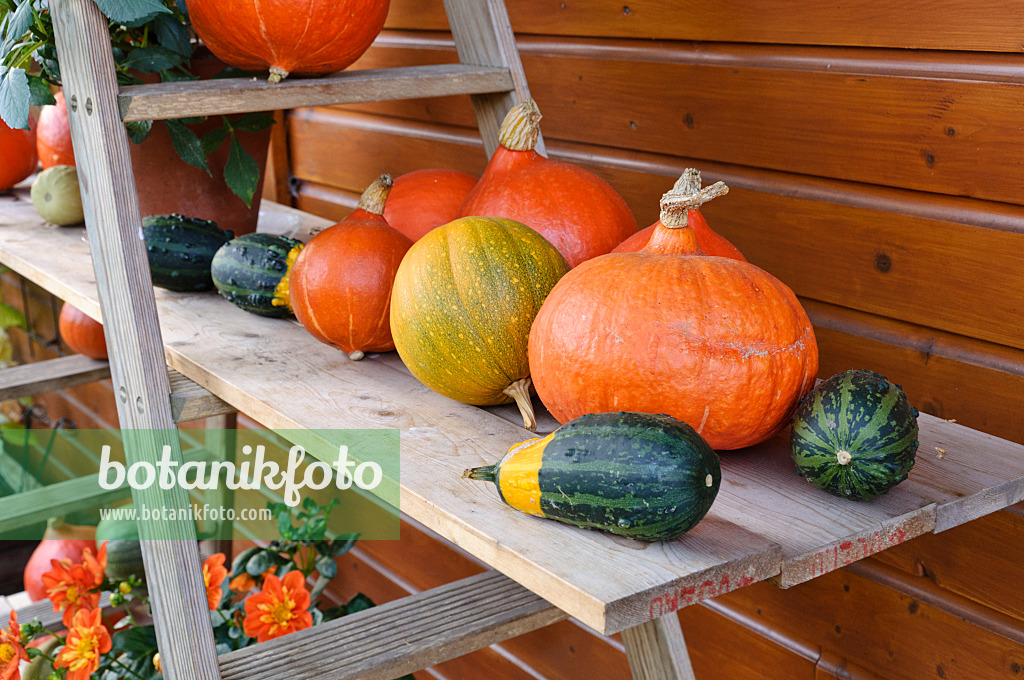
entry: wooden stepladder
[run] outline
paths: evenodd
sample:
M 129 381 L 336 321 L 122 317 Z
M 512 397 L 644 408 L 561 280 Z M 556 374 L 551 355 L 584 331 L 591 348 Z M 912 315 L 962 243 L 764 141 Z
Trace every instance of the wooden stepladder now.
M 178 464 L 182 456 L 171 433 L 175 425 L 170 384 L 144 245 L 140 235 L 141 220 L 124 122 L 378 100 L 470 94 L 488 155 L 496 149 L 498 128 L 509 107 L 530 95 L 503 0 L 444 0 L 460 64 L 346 72 L 327 79 L 294 80 L 272 85 L 240 79 L 118 87 L 108 39 L 107 22 L 92 0 L 52 0 L 51 4 L 91 252 L 110 357 L 110 367 L 129 464 L 141 461 L 154 464 L 163 444 L 172 444 Z M 383 606 L 274 641 L 271 655 L 262 644 L 218 658 L 214 644 L 193 524 L 152 521 L 141 526 L 143 556 L 152 599 L 163 672 L 171 680 L 213 680 L 224 677 L 392 678 L 562 619 L 566 614 L 502 575 L 492 572 L 409 597 L 403 607 Z M 673 614 L 628 630 L 624 635 L 634 677 L 652 680 L 693 678 L 678 620 Z M 355 635 L 359 626 L 382 621 L 395 620 L 378 628 L 389 631 L 357 652 L 346 651 L 344 663 L 322 656 L 329 636 Z M 188 499 L 183 490 L 165 491 L 155 485 L 146 491 L 132 490 L 135 504 L 187 509 Z M 436 613 L 438 606 L 452 609 L 429 630 L 410 628 L 409 622 L 418 622 L 417 607 Z M 483 589 L 508 591 L 500 606 L 473 595 Z

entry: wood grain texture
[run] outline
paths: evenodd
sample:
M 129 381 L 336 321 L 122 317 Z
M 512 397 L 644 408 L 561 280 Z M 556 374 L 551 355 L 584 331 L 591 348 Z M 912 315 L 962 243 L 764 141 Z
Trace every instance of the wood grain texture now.
M 221 656 L 222 675 L 225 679 L 290 678 L 322 678 L 374 680 L 388 680 L 565 618 L 565 614 L 497 572 L 489 572 L 398 600 L 247 649 Z
M 622 636 L 634 680 L 696 680 L 678 617 L 674 613 L 622 631 Z
M 58 517 L 81 510 L 86 510 L 101 507 L 109 507 L 117 501 L 122 500 L 131 496 L 131 489 L 126 486 L 118 489 L 106 490 L 100 486 L 98 474 L 91 474 L 86 476 L 56 483 L 0 498 L 0 525 L 6 530 L 14 530 L 37 524 L 41 517 Z
M 764 3 L 753 0 L 732 0 L 716 3 L 712 9 L 694 2 L 663 2 L 656 0 L 635 0 L 624 5 L 620 0 L 590 0 L 584 3 L 554 3 L 543 0 L 511 0 L 507 3 L 513 29 L 520 34 L 686 40 L 823 45 L 845 45 L 952 50 L 982 50 L 1018 52 L 1024 49 L 1019 33 L 1007 28 L 1021 25 L 1024 19 L 1020 5 L 1010 0 L 987 0 L 967 6 L 956 0 L 943 0 L 882 5 L 866 0 L 830 4 L 826 3 L 791 2 L 774 4 L 766 12 Z M 440 1 L 392 0 L 385 28 L 419 30 L 447 30 L 447 24 Z M 950 34 L 950 26 L 956 26 L 955 40 Z
M 141 221 L 125 130 L 118 114 L 116 77 L 109 47 L 107 22 L 92 0 L 55 0 L 51 6 L 65 97 L 69 103 L 69 116 L 91 256 L 80 261 L 84 268 L 95 272 L 114 385 L 119 395 L 118 416 L 125 435 L 127 462 L 146 461 L 155 465 L 161 445 L 170 443 L 174 461 L 181 462 L 168 401 L 169 390 L 162 351 L 163 347 L 143 242 L 139 237 Z M 154 617 L 161 622 L 156 635 L 166 674 L 181 680 L 215 680 L 220 677 L 192 521 L 140 521 L 140 532 L 144 540 L 141 545 Z M 131 491 L 136 507 L 172 508 L 183 512 L 190 504 L 184 489 L 167 491 L 154 487 Z
M 0 400 L 6 400 L 64 388 L 105 379 L 110 376 L 109 363 L 104 360 L 98 360 L 76 354 L 7 368 L 0 371 Z
M 542 127 L 547 138 L 657 153 L 974 198 L 1020 203 L 1019 187 L 1024 173 L 1009 149 L 1024 140 L 1014 114 L 1024 102 L 1024 95 L 1014 83 L 940 77 L 831 72 L 827 58 L 819 60 L 820 71 L 746 65 L 696 64 L 673 58 L 670 49 L 622 54 L 614 48 L 573 50 L 542 40 L 521 39 L 520 50 L 533 95 L 545 117 Z M 436 63 L 450 60 L 431 37 L 429 45 L 417 46 L 417 38 L 409 37 L 403 46 L 373 46 L 359 62 L 361 67 L 392 67 L 410 63 Z M 362 110 L 458 126 L 472 125 L 465 106 L 439 106 L 413 101 L 359 106 Z
M 234 408 L 204 388 L 172 369 L 168 372 L 171 392 L 170 401 L 172 416 L 176 423 L 236 413 Z
M 811 181 L 806 177 L 705 164 L 697 160 L 650 154 L 614 154 L 605 149 L 549 142 L 551 157 L 578 163 L 606 179 L 620 191 L 643 225 L 656 219 L 658 199 L 688 164 L 701 168 L 707 181 L 725 180 L 732 188 L 728 197 L 710 203 L 703 210 L 713 227 L 736 244 L 749 260 L 775 275 L 804 297 L 1023 349 L 1024 337 L 1016 318 L 1024 305 L 1024 289 L 1016 284 L 1017 272 L 1024 268 L 1024 210 L 979 201 L 943 200 L 918 192 L 890 190 L 846 182 Z M 289 118 L 296 177 L 349 191 L 385 171 L 400 174 L 424 167 L 443 167 L 479 174 L 485 161 L 471 133 L 463 130 L 325 109 L 299 111 Z M 321 206 L 333 200 L 329 188 L 303 186 L 299 191 L 305 206 L 338 216 Z M 315 151 L 325 144 L 352 161 L 342 165 Z M 370 156 L 359 152 L 368 147 L 379 150 Z
M 340 72 L 324 78 L 287 80 L 274 85 L 257 79 L 233 78 L 124 86 L 117 97 L 120 114 L 124 121 L 150 120 L 283 109 L 295 107 L 407 98 L 448 96 L 481 92 L 506 92 L 514 88 L 514 83 L 508 69 L 485 66 L 454 65 L 409 66 L 387 71 L 362 70 Z

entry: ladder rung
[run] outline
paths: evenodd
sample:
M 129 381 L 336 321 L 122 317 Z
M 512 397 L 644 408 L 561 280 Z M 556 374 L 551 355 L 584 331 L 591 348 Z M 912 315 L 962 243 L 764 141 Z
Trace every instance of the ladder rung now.
M 108 361 L 92 359 L 83 355 L 76 354 L 7 368 L 0 371 L 0 401 L 52 391 L 105 379 L 111 376 Z
M 493 570 L 394 601 L 308 629 L 221 656 L 220 661 L 223 680 L 260 680 L 274 678 L 348 680 L 390 680 L 545 626 L 565 618 L 566 614 L 503 575 Z
M 468 94 L 506 92 L 515 89 L 511 74 L 507 68 L 458 64 L 442 64 L 398 68 L 344 71 L 327 77 L 307 79 L 293 78 L 273 85 L 263 80 L 239 78 L 173 82 L 122 87 L 117 99 L 123 121 L 151 120 L 296 108 L 310 106 Z
M 45 486 L 0 498 L 0 527 L 5 531 L 12 531 L 43 522 L 49 517 L 63 516 L 76 511 L 108 506 L 117 501 L 131 496 L 131 490 L 126 484 L 117 489 L 105 490 L 99 484 L 98 475 L 95 474 Z
M 168 369 L 168 373 L 171 390 L 170 400 L 172 415 L 175 422 L 183 422 L 237 412 L 235 408 L 174 369 Z

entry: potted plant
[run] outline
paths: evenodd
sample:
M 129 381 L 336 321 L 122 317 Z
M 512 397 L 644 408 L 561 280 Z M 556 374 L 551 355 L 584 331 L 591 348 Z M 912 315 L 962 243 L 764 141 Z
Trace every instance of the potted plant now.
M 273 117 L 263 112 L 242 115 L 132 122 L 125 125 L 132 144 L 132 162 L 143 215 L 176 212 L 212 220 L 238 234 L 254 231 L 262 185 L 261 180 Z M 100 0 L 96 3 L 109 20 L 109 34 L 118 81 L 122 85 L 243 75 L 216 60 L 195 40 L 184 0 Z M 55 103 L 51 88 L 61 84 L 52 19 L 46 0 L 0 0 L 0 118 L 12 128 L 28 129 L 30 106 Z

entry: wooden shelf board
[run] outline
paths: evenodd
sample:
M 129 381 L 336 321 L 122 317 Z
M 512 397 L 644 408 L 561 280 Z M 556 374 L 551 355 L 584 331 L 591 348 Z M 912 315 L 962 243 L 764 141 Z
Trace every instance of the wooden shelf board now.
M 75 354 L 8 368 L 0 370 L 0 401 L 52 391 L 105 379 L 110 376 L 109 363 L 104 360 L 98 360 Z
M 513 444 L 530 436 L 510 408 L 479 409 L 438 396 L 410 376 L 393 352 L 352 363 L 344 355 L 314 340 L 296 323 L 253 316 L 231 306 L 214 294 L 184 294 L 156 291 L 168 364 L 262 424 L 274 428 L 399 428 L 402 432 L 401 510 L 592 628 L 605 633 L 616 632 L 684 606 L 772 576 L 781 585 L 792 585 L 951 522 L 963 522 L 1024 498 L 1023 447 L 927 417 L 922 417 L 922 452 L 910 479 L 875 501 L 856 504 L 813 489 L 797 476 L 788 457 L 788 442 L 780 436 L 750 451 L 723 453 L 723 488 L 706 520 L 675 542 L 644 544 L 522 515 L 501 504 L 492 486 L 460 479 L 463 468 L 492 463 Z M 99 314 L 86 247 L 75 230 L 33 227 L 31 221 L 0 230 L 0 261 L 91 315 Z M 291 210 L 309 226 L 323 226 L 329 222 Z M 11 214 L 11 199 L 0 199 L 0 224 Z M 949 452 L 941 459 L 924 450 L 934 442 Z M 541 422 L 549 429 L 556 425 L 543 413 Z M 60 252 L 60 262 L 45 255 Z M 263 210 L 277 209 L 265 201 Z
M 118 103 L 122 119 L 126 121 L 150 120 L 283 109 L 310 106 L 468 94 L 508 92 L 514 89 L 513 79 L 507 68 L 453 64 L 441 64 L 383 69 L 343 71 L 323 78 L 289 78 L 277 84 L 254 78 L 233 78 L 126 86 L 120 89 Z

